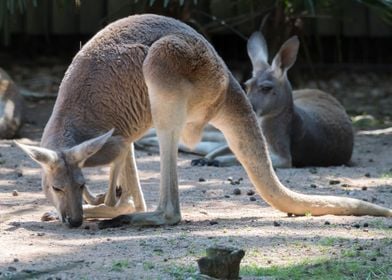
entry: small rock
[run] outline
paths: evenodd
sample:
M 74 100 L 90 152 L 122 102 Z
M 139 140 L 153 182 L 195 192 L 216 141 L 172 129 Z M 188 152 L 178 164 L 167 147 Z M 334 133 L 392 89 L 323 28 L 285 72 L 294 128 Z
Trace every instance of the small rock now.
M 367 177 L 371 177 L 371 174 L 369 173 L 365 173 L 364 176 Z
M 309 169 L 309 172 L 312 174 L 317 174 L 318 170 L 315 168 L 313 167 Z
M 368 187 L 364 186 L 363 185 L 362 190 L 366 191 L 364 190 L 367 190 L 367 188 Z
M 273 225 L 276 227 L 282 226 L 281 225 L 279 222 L 275 221 L 274 220 Z
M 341 184 L 341 187 L 345 188 L 349 188 L 351 186 L 348 184 Z
M 35 270 L 29 269 L 24 269 L 20 271 L 24 273 L 30 274 L 35 272 Z
M 241 194 L 241 190 L 239 188 L 235 188 L 234 190 L 233 188 L 233 194 L 236 195 L 240 195 Z
M 42 232 L 40 232 L 36 234 L 38 235 L 36 236 L 44 236 L 46 234 Z
M 89 230 L 90 228 L 89 224 L 88 226 L 87 224 L 84 228 L 84 229 Z
M 256 201 L 257 200 L 256 197 L 252 196 L 248 198 L 250 199 L 248 200 L 252 201 Z
M 324 224 L 325 225 L 330 225 L 330 222 L 329 221 L 325 221 Z
M 371 158 L 367 161 L 369 162 L 373 162 L 375 161 Z
M 16 173 L 17 177 L 22 177 L 23 175 L 22 171 L 17 171 Z
M 18 258 L 14 258 L 13 261 L 14 262 L 19 262 L 19 259 Z
M 210 223 L 209 221 L 210 225 L 214 225 L 218 224 L 218 222 L 214 220 L 210 221 Z
M 329 183 L 331 185 L 333 185 L 340 184 L 340 180 L 330 180 Z
M 363 225 L 363 227 L 369 227 L 369 224 L 365 222 Z
M 8 271 L 13 272 L 17 271 L 17 269 L 15 267 L 11 266 L 9 266 L 8 269 Z
M 211 279 L 239 279 L 240 263 L 245 254 L 244 250 L 233 248 L 219 246 L 217 247 L 211 247 L 207 248 L 206 252 L 207 256 L 199 259 L 197 261 L 200 273 L 204 275 L 210 276 L 207 278 L 214 277 Z
M 315 184 L 311 184 L 310 187 L 313 188 L 317 188 L 317 185 Z
M 377 261 L 377 259 L 378 258 L 374 257 L 369 260 L 373 261 Z
M 247 191 L 247 195 L 251 196 L 255 194 L 255 192 L 251 189 Z
M 268 260 L 267 263 L 270 264 L 272 263 L 272 260 Z
M 360 228 L 360 224 L 354 224 L 353 227 L 358 228 Z
M 13 190 L 12 192 L 12 196 L 18 196 L 19 194 L 17 190 Z
M 293 217 L 293 214 L 291 213 L 287 213 L 288 218 L 289 217 Z
M 233 180 L 233 178 L 231 176 L 226 179 L 230 182 L 234 181 Z
M 224 195 L 225 198 L 230 198 L 230 195 Z
M 205 178 L 201 177 L 197 180 L 200 182 L 204 182 L 207 180 Z

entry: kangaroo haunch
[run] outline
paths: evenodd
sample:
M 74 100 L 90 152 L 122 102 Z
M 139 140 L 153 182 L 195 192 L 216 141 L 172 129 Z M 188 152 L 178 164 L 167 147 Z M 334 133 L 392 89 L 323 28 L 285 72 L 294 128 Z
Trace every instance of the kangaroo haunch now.
M 83 216 L 82 197 L 93 204 L 100 202 L 89 193 L 82 174 L 82 167 L 111 164 L 109 188 L 103 204 L 87 208 L 84 215 L 105 216 L 125 214 L 135 210 L 146 210 L 141 191 L 131 144 L 138 139 L 154 124 L 159 138 L 161 169 L 159 202 L 156 211 L 123 215 L 102 225 L 116 225 L 124 223 L 136 225 L 152 225 L 175 224 L 181 220 L 176 164 L 178 143 L 180 138 L 189 146 L 194 146 L 200 139 L 204 126 L 209 122 L 223 132 L 231 149 L 245 169 L 258 192 L 269 204 L 284 212 L 300 215 L 310 212 L 314 215 L 334 214 L 341 215 L 368 215 L 391 216 L 392 210 L 355 199 L 330 196 L 315 196 L 296 193 L 282 185 L 273 170 L 256 116 L 245 94 L 214 49 L 203 37 L 190 27 L 174 19 L 153 15 L 135 15 L 114 22 L 96 34 L 75 56 L 63 79 L 52 115 L 44 131 L 40 147 L 21 146 L 29 155 L 43 166 L 43 189 L 58 211 L 62 220 L 72 226 L 80 226 Z M 122 190 L 121 198 L 116 199 L 116 184 L 119 180 Z

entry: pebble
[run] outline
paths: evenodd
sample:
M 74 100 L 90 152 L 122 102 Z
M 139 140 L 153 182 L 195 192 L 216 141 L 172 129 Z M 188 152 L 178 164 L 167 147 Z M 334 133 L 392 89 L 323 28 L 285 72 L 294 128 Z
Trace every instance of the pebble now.
M 369 225 L 369 224 L 365 222 L 363 225 L 363 227 L 368 227 Z
M 287 213 L 288 218 L 289 217 L 293 217 L 293 214 L 291 213 Z
M 371 174 L 369 173 L 365 173 L 364 176 L 367 177 L 371 177 Z
M 330 180 L 329 183 L 331 185 L 333 185 L 340 184 L 340 180 Z
M 353 227 L 358 228 L 360 228 L 360 224 L 354 224 Z
M 315 184 L 311 184 L 310 187 L 313 188 L 317 188 L 317 185 Z
M 17 177 L 22 177 L 23 175 L 22 171 L 17 171 L 16 175 L 17 173 Z
M 225 198 L 230 198 L 230 195 L 224 195 Z
M 247 195 L 251 196 L 255 194 L 255 192 L 251 189 L 247 191 Z
M 315 168 L 313 167 L 309 169 L 309 172 L 312 174 L 317 174 L 318 170 Z
M 17 269 L 15 267 L 11 266 L 9 266 L 8 269 L 8 271 L 13 272 L 17 271 Z
M 17 190 L 13 190 L 12 192 L 12 196 L 18 196 L 19 194 Z
M 233 188 L 233 194 L 236 195 L 240 195 L 241 194 L 241 190 L 239 188 L 235 188 L 234 190 Z
M 281 224 L 279 222 L 275 221 L 274 220 L 273 225 L 276 227 L 281 226 Z
M 18 258 L 14 258 L 13 261 L 14 262 L 19 262 L 19 259 Z
M 361 190 L 367 190 L 367 187 L 365 186 L 361 188 L 363 189 Z
M 201 177 L 197 180 L 200 182 L 204 182 L 207 180 L 205 178 Z
M 210 223 L 209 221 L 210 225 L 214 225 L 218 224 L 218 222 L 214 220 L 210 221 Z
M 325 221 L 324 225 L 330 225 L 330 222 L 329 221 Z
M 46 234 L 42 232 L 40 232 L 36 234 L 38 235 L 36 236 L 44 236 Z
M 377 259 L 378 258 L 374 257 L 369 260 L 373 261 L 377 261 Z
M 248 200 L 252 201 L 256 201 L 257 199 L 253 196 L 252 196 L 248 198 L 250 199 Z

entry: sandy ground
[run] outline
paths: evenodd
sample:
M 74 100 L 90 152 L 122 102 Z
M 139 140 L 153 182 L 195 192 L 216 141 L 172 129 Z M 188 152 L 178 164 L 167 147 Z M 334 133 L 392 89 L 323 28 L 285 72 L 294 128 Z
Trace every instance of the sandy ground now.
M 242 279 L 266 279 L 257 272 L 257 268 L 289 267 L 303 265 L 309 274 L 319 263 L 346 263 L 359 262 L 365 274 L 357 275 L 348 269 L 342 275 L 348 278 L 369 279 L 388 279 L 392 279 L 392 219 L 369 217 L 298 217 L 290 218 L 266 204 L 258 195 L 248 195 L 247 192 L 253 188 L 243 168 L 239 166 L 227 168 L 207 167 L 190 167 L 190 160 L 196 156 L 180 154 L 178 163 L 180 191 L 183 222 L 176 226 L 151 228 L 123 228 L 99 230 L 96 221 L 86 221 L 81 228 L 70 229 L 57 222 L 40 222 L 41 214 L 52 209 L 40 189 L 40 168 L 8 140 L 0 140 L 0 279 L 192 279 L 197 269 L 196 260 L 201 257 L 208 246 L 225 245 L 245 249 L 246 253 L 242 263 Z M 278 176 L 284 184 L 294 190 L 306 193 L 342 195 L 367 200 L 392 208 L 392 128 L 380 130 L 357 132 L 353 166 L 277 170 Z M 157 206 L 159 177 L 159 154 L 137 151 L 137 162 L 148 207 L 151 211 Z M 31 139 L 31 143 L 37 145 L 53 101 L 28 104 L 29 121 L 20 132 L 22 137 Z M 95 192 L 104 192 L 108 181 L 108 167 L 85 170 L 88 185 Z M 230 185 L 229 176 L 234 179 L 243 178 L 239 185 Z M 240 195 L 233 195 L 234 188 L 242 190 Z M 307 279 L 305 274 L 298 279 Z M 380 266 L 383 270 L 377 274 Z M 17 196 L 12 196 L 15 189 Z

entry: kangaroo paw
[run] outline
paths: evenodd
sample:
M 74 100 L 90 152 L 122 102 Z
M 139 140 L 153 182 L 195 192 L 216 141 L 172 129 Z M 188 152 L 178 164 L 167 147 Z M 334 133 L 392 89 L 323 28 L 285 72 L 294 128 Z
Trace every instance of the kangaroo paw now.
M 58 214 L 54 211 L 48 211 L 50 212 L 45 212 L 41 217 L 41 221 L 48 221 L 59 220 L 59 218 Z

